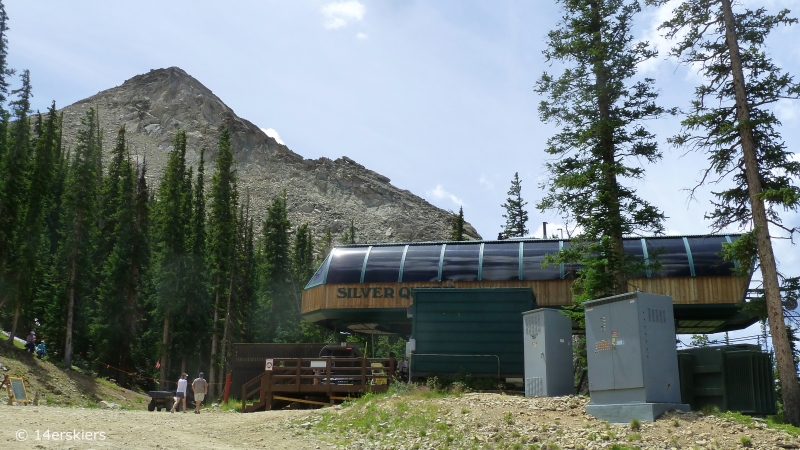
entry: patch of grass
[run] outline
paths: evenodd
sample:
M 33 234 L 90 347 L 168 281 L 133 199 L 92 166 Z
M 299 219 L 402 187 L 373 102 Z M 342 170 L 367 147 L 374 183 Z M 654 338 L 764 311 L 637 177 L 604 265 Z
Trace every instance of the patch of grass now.
M 755 423 L 751 417 L 747 415 L 742 414 L 738 412 L 729 412 L 719 413 L 718 411 L 715 415 L 721 418 L 736 422 L 747 426 L 751 429 Z
M 143 403 L 144 401 L 143 397 L 141 396 L 137 396 L 135 400 L 136 403 Z
M 471 410 L 470 410 L 466 408 L 462 408 L 461 410 L 461 414 L 467 414 L 471 413 Z
M 592 441 L 596 441 L 598 439 L 598 435 L 595 433 L 590 433 L 588 436 L 588 440 Z
M 510 412 L 506 412 L 503 416 L 503 420 L 506 424 L 511 425 L 515 424 L 514 423 L 514 421 L 513 414 Z
M 633 433 L 629 435 L 628 434 L 627 440 L 630 442 L 641 441 L 642 439 L 642 435 L 639 433 Z
M 752 439 L 746 436 L 742 436 L 740 439 L 740 442 L 743 447 L 751 447 L 752 445 Z
M 674 436 L 670 439 L 669 444 L 672 447 L 679 447 L 679 442 L 677 437 Z
M 641 425 L 640 421 L 636 419 L 632 419 L 630 422 L 630 429 L 634 431 L 638 431 L 641 429 Z
M 99 408 L 98 403 L 88 400 L 86 404 L 86 407 L 91 409 L 95 409 Z
M 611 450 L 632 450 L 634 449 L 630 447 L 625 445 L 617 444 L 615 444 L 611 446 Z
M 720 412 L 719 408 L 716 406 L 711 405 L 707 405 L 702 408 L 701 413 L 705 416 L 714 415 L 718 415 Z
M 559 445 L 555 443 L 548 443 L 545 448 L 547 450 L 561 450 Z
M 674 418 L 672 422 L 672 426 L 678 428 L 676 427 L 680 427 L 681 424 L 679 419 L 678 418 Z

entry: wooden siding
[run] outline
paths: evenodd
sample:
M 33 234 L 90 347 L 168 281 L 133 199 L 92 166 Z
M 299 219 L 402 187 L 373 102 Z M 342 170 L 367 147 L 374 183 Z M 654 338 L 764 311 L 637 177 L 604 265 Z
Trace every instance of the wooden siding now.
M 305 290 L 302 295 L 302 313 L 325 309 L 398 308 L 408 307 L 411 303 L 410 290 L 414 288 L 425 287 L 480 288 L 512 288 L 529 287 L 533 291 L 537 304 L 543 306 L 560 306 L 572 304 L 572 294 L 570 288 L 573 280 L 550 280 L 544 281 L 510 280 L 508 281 L 481 281 L 461 282 L 457 281 L 404 283 L 377 283 L 321 285 Z M 726 277 L 642 278 L 629 280 L 631 291 L 635 291 L 637 287 L 642 291 L 656 294 L 671 295 L 675 303 L 686 304 L 728 304 L 741 302 L 748 285 L 747 278 L 726 276 Z M 390 293 L 392 298 L 385 298 Z

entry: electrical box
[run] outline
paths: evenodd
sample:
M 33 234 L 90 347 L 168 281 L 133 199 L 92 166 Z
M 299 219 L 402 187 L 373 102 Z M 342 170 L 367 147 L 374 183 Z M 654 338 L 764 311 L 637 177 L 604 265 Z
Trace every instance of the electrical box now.
M 611 405 L 644 403 L 681 404 L 681 393 L 676 346 L 672 297 L 637 292 L 600 299 L 585 303 L 588 370 L 591 405 Z
M 525 391 L 526 397 L 562 396 L 574 394 L 573 377 L 572 323 L 570 319 L 562 314 L 559 310 L 543 308 L 523 313 L 524 347 Z

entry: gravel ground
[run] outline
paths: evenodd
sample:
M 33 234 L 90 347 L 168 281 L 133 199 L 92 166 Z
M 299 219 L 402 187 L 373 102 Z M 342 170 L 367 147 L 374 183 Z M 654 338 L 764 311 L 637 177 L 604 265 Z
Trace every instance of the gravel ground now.
M 328 449 L 332 447 L 312 437 L 294 436 L 282 426 L 288 420 L 309 415 L 309 411 L 287 411 L 244 414 L 218 411 L 204 411 L 199 416 L 192 413 L 177 413 L 59 407 L 32 407 L 0 405 L 0 449 L 90 449 L 94 448 L 135 449 L 222 449 L 259 448 L 300 450 L 305 449 Z M 81 439 L 77 440 L 70 433 L 78 432 Z

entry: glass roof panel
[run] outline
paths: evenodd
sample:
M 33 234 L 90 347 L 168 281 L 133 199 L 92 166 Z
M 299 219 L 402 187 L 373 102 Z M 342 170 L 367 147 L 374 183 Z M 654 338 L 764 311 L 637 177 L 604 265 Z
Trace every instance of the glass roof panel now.
M 640 239 L 625 239 L 623 242 L 623 248 L 626 255 L 631 256 L 635 258 L 633 262 L 644 264 L 644 252 L 642 247 L 642 243 Z M 642 270 L 631 277 L 634 278 L 646 278 L 646 270 Z
M 382 247 L 374 246 L 368 256 L 364 280 L 365 283 L 383 282 L 397 282 L 399 274 L 401 260 L 404 246 L 398 246 Z
M 326 263 L 330 257 L 330 253 L 325 259 L 318 269 L 307 284 L 305 288 L 308 289 L 308 288 L 322 284 L 325 280 L 325 271 Z
M 408 247 L 404 264 L 402 282 L 419 282 L 438 281 L 438 269 L 442 244 L 435 244 L 433 245 L 414 245 Z
M 687 238 L 690 248 L 695 269 L 696 276 L 727 276 L 731 275 L 731 271 L 734 267 L 733 261 L 725 261 L 721 255 L 722 249 L 722 243 L 727 241 L 724 237 L 715 236 L 709 237 Z
M 672 238 L 650 238 L 646 239 L 648 250 L 648 255 L 652 265 L 655 259 L 661 264 L 661 269 L 657 271 L 653 270 L 652 277 L 687 277 L 691 276 L 688 258 L 682 237 L 674 237 Z
M 550 264 L 543 268 L 542 263 L 546 254 L 551 254 L 559 252 L 559 241 L 543 241 L 541 242 L 526 242 L 523 246 L 523 279 L 528 280 L 552 280 L 561 278 L 561 270 L 559 266 Z
M 337 248 L 332 251 L 332 257 L 328 271 L 326 282 L 328 284 L 337 284 L 360 283 L 364 259 L 369 247 L 356 247 L 354 248 Z
M 478 275 L 480 244 L 448 244 L 445 250 L 442 269 L 442 280 L 465 281 L 478 281 Z
M 482 280 L 494 281 L 515 280 L 519 279 L 519 242 L 511 242 L 509 243 L 486 243 L 484 247 L 483 257 Z

